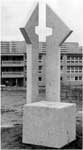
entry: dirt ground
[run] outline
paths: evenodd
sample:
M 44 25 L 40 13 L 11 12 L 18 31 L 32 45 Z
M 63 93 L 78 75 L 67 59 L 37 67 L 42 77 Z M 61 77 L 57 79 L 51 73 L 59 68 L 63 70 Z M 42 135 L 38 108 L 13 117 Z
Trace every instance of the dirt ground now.
M 26 91 L 24 90 L 5 90 L 7 91 L 2 91 L 1 96 L 1 149 L 28 149 L 26 150 L 35 149 L 39 149 L 37 150 L 44 149 L 54 149 L 52 148 L 45 147 L 32 145 L 27 144 L 23 144 L 22 141 L 22 127 L 23 111 L 23 107 L 26 102 Z M 61 99 L 62 101 L 75 102 L 77 104 L 76 121 L 76 140 L 68 145 L 67 145 L 61 149 L 82 149 L 82 89 L 72 89 L 69 87 L 64 88 L 64 86 L 61 90 Z

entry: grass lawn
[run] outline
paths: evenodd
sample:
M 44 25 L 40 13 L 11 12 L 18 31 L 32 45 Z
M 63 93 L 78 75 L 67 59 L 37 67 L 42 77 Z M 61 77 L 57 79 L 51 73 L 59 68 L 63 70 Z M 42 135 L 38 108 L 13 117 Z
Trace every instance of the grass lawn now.
M 1 149 L 28 149 L 26 150 L 35 149 L 52 149 L 50 148 L 39 146 L 31 145 L 27 144 L 23 144 L 22 141 L 22 125 L 23 111 L 23 107 L 26 102 L 26 91 L 24 90 L 5 90 L 7 91 L 2 91 L 1 96 L 1 126 L 2 124 L 1 133 Z M 61 86 L 61 101 L 71 102 L 72 104 L 72 102 L 76 103 L 77 107 L 76 118 L 76 140 L 68 145 L 67 145 L 61 149 L 82 149 L 82 112 L 81 114 L 82 106 L 82 89 L 80 88 L 73 88 L 69 86 Z

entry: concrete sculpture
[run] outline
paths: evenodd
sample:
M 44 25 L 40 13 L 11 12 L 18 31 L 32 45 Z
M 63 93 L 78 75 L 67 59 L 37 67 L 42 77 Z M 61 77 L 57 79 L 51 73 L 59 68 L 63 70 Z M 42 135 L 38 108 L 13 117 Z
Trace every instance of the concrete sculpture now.
M 60 52 L 59 47 L 67 38 L 71 33 L 72 32 L 63 22 L 52 10 L 50 7 L 43 2 L 39 1 L 41 2 L 35 4 L 31 12 L 31 13 L 27 19 L 26 24 L 21 28 L 20 29 L 25 39 L 27 46 L 27 99 L 27 103 L 24 107 L 23 132 L 23 142 L 25 143 L 55 147 L 58 148 L 63 146 L 74 140 L 75 140 L 75 104 L 63 103 L 60 102 Z

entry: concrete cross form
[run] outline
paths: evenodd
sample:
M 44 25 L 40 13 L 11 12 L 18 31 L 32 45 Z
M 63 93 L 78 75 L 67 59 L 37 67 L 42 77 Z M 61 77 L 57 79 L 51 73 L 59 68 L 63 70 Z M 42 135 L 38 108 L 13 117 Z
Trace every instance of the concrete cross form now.
M 40 0 L 39 5 L 39 25 L 35 27 L 35 32 L 39 37 L 39 42 L 46 42 L 46 37 L 52 35 L 52 28 L 50 28 L 46 27 L 46 5 L 45 1 Z

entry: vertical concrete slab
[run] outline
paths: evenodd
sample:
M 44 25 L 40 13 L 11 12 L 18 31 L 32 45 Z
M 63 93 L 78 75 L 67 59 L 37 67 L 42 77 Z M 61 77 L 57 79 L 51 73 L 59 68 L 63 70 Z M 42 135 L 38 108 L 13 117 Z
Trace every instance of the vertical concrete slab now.
M 27 61 L 27 92 L 26 90 L 27 98 L 27 103 L 31 103 L 32 101 L 32 47 L 29 43 L 29 46 L 27 43 L 26 47 Z
M 52 36 L 47 37 L 47 46 L 46 57 L 47 55 L 46 60 L 46 99 L 49 101 L 60 101 L 60 47 L 59 47 L 62 42 L 68 37 L 71 32 L 70 30 L 58 16 L 53 12 L 51 8 L 47 5 L 46 8 L 46 23 L 47 27 L 52 28 L 53 32 L 52 31 Z
M 31 67 L 29 71 L 27 74 L 27 83 L 28 87 L 27 91 L 28 92 L 27 97 L 29 93 L 32 93 L 31 98 L 31 99 L 30 101 L 28 96 L 27 99 L 27 103 L 31 102 L 29 101 L 34 102 L 38 100 L 37 96 L 38 98 L 38 49 L 39 51 L 38 37 L 35 33 L 35 26 L 39 25 L 38 24 L 38 4 L 37 2 L 34 8 L 33 6 L 33 12 L 32 10 L 31 16 L 27 17 L 29 19 L 28 21 L 26 20 L 24 27 L 20 28 L 21 31 L 24 37 L 27 44 L 30 45 L 30 44 L 32 45 L 31 54 L 30 52 L 28 49 L 28 45 L 27 48 L 27 52 L 29 60 L 31 58 L 32 62 Z M 31 81 L 32 79 L 31 83 L 33 84 L 29 85 L 30 83 L 29 79 L 28 78 L 28 74 L 29 72 L 30 73 L 29 77 L 31 75 Z M 29 59 L 29 54 L 30 55 L 33 55 L 31 56 L 30 57 Z M 28 62 L 27 60 L 27 64 L 28 66 Z M 28 55 L 28 50 L 29 52 L 29 53 Z M 31 88 L 29 88 L 30 85 Z M 29 47 L 30 49 L 30 46 Z M 31 73 L 30 72 L 31 70 Z

